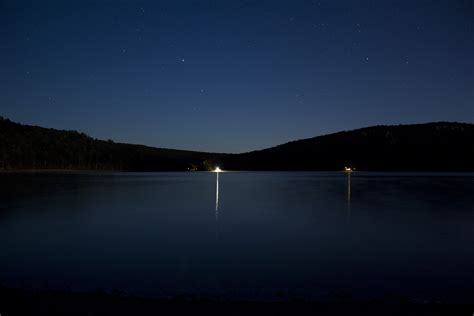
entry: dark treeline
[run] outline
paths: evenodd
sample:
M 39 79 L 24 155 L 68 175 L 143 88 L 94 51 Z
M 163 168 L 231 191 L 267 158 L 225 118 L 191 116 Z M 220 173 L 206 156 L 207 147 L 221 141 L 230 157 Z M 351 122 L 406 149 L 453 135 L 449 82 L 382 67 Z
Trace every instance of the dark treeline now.
M 139 145 L 124 144 L 111 141 L 98 140 L 76 131 L 65 131 L 18 124 L 6 119 L 0 118 L 0 169 L 62 169 L 85 170 L 114 170 L 137 171 L 179 171 L 191 169 L 205 169 L 207 164 L 214 159 L 220 157 L 219 153 L 215 154 L 189 151 L 155 148 Z
M 209 170 L 217 165 L 228 170 L 340 170 L 345 166 L 355 167 L 359 170 L 374 170 L 399 171 L 403 170 L 434 171 L 474 171 L 474 124 L 440 122 L 414 125 L 377 126 L 316 137 L 292 142 L 267 149 L 240 154 L 219 154 L 156 148 L 139 145 L 124 144 L 94 139 L 82 133 L 74 131 L 64 131 L 20 124 L 0 118 L 0 169 L 58 169 L 91 170 L 160 171 Z
M 474 124 L 438 122 L 425 124 L 386 126 L 376 126 L 295 141 L 275 147 L 234 156 L 226 157 L 225 167 L 229 169 L 262 170 L 340 170 L 345 166 L 354 167 L 360 170 L 402 171 L 474 171 Z

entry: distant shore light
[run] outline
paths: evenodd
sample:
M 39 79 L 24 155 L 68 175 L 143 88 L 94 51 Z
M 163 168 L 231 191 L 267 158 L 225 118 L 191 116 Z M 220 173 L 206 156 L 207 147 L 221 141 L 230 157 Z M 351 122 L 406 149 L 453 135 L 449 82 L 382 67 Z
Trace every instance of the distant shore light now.
M 217 166 L 214 170 L 214 172 L 221 172 L 222 170 L 218 167 Z

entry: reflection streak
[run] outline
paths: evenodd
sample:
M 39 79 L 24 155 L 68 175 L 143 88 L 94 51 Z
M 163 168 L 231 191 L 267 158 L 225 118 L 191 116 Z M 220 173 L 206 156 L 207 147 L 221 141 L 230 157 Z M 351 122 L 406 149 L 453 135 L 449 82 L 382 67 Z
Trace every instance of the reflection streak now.
M 215 209 L 215 213 L 216 221 L 218 220 L 218 216 L 219 198 L 219 172 L 216 172 L 216 198 Z
M 347 174 L 347 204 L 348 212 L 347 217 L 348 215 L 348 220 L 350 220 L 351 212 L 351 174 L 349 171 Z

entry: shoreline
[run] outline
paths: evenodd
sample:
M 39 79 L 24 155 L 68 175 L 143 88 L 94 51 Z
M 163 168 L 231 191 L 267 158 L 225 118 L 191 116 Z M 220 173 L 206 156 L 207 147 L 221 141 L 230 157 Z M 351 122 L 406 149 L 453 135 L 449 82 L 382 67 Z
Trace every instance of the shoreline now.
M 130 296 L 117 290 L 109 292 L 98 290 L 94 292 L 76 292 L 68 290 L 40 289 L 36 290 L 0 287 L 0 313 L 7 315 L 20 315 L 24 314 L 39 315 L 100 315 L 104 314 L 111 315 L 155 315 L 160 313 L 175 314 L 238 315 L 262 315 L 266 314 L 279 315 L 457 315 L 470 315 L 474 309 L 474 304 L 449 304 L 433 302 L 414 302 L 408 299 L 401 298 L 397 301 L 370 300 L 364 301 L 343 300 L 331 302 L 304 300 L 267 301 L 233 300 L 213 299 L 181 296 L 165 299 Z
M 47 173 L 82 174 L 119 173 L 168 173 L 172 172 L 187 173 L 204 173 L 209 172 L 213 173 L 216 171 L 210 170 L 198 170 L 194 171 L 184 170 L 166 170 L 150 171 L 118 170 L 104 169 L 105 170 L 89 169 L 0 169 L 0 174 L 30 174 L 39 173 L 43 174 Z M 264 173 L 271 172 L 280 172 L 284 173 L 288 172 L 301 173 L 308 173 L 312 172 L 317 173 L 324 173 L 322 172 L 333 173 L 350 174 L 355 175 L 359 174 L 382 173 L 392 174 L 393 173 L 401 174 L 406 173 L 431 174 L 435 173 L 438 174 L 457 174 L 461 173 L 466 174 L 470 173 L 474 174 L 474 170 L 361 170 L 348 172 L 343 170 L 222 170 L 221 173 L 232 172 L 260 172 Z

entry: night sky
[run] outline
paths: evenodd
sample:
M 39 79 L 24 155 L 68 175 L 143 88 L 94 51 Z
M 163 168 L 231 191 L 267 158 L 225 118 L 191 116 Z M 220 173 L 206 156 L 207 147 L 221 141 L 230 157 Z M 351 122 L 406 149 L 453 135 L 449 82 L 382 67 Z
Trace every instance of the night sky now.
M 1 0 L 0 5 L 1 48 L 0 53 L 0 115 L 22 123 L 62 129 L 76 129 L 97 138 L 162 147 L 222 152 L 240 152 L 272 146 L 292 140 L 371 125 L 447 121 L 474 122 L 474 0 L 425 1 L 421 0 L 393 1 L 274 1 L 35 1 Z

